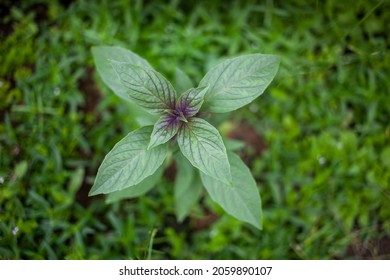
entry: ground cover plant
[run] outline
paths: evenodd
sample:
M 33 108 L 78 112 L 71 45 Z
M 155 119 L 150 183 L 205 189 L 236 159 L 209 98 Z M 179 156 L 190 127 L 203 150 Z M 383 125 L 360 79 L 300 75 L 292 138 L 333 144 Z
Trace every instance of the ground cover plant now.
M 145 126 L 130 133 L 113 147 L 105 158 L 100 167 L 89 195 L 108 194 L 117 199 L 136 197 L 144 194 L 156 185 L 162 174 L 161 170 L 168 153 L 168 145 L 177 142 L 180 152 L 176 146 L 171 145 L 176 163 L 183 172 L 176 178 L 175 189 L 175 199 L 177 218 L 182 221 L 193 204 L 199 199 L 201 192 L 199 188 L 203 184 L 212 198 L 228 213 L 261 229 L 261 202 L 256 183 L 249 170 L 239 157 L 232 152 L 228 152 L 217 129 L 205 120 L 202 115 L 210 113 L 224 113 L 233 111 L 249 103 L 262 94 L 276 74 L 279 64 L 279 59 L 273 55 L 255 54 L 241 56 L 224 61 L 212 68 L 202 79 L 197 88 L 192 88 L 189 77 L 181 71 L 176 80 L 182 87 L 178 93 L 168 80 L 150 66 L 147 61 L 130 51 L 122 48 L 105 46 L 93 48 L 95 63 L 103 80 L 116 94 L 131 101 L 148 112 L 160 116 L 153 126 Z M 199 175 L 195 175 L 190 165 L 199 170 Z M 193 176 L 200 177 L 202 182 L 193 180 Z
M 281 1 L 230 1 L 230 5 L 221 5 L 216 1 L 44 1 L 19 1 L 17 5 L 5 0 L 0 4 L 0 258 L 5 259 L 334 259 L 389 258 L 390 220 L 389 77 L 389 4 L 385 1 L 296 1 L 292 4 Z M 218 130 L 228 150 L 234 150 L 248 167 L 260 191 L 263 210 L 263 230 L 230 216 L 200 187 L 200 199 L 189 210 L 181 209 L 188 214 L 180 223 L 176 220 L 175 184 L 187 171 L 168 157 L 161 178 L 146 195 L 107 203 L 102 195 L 88 197 L 103 158 L 127 133 L 155 123 L 158 119 L 129 102 L 125 102 L 106 87 L 95 68 L 91 47 L 104 45 L 117 46 L 129 49 L 143 57 L 171 82 L 179 94 L 187 89 L 179 90 L 179 72 L 185 72 L 195 87 L 209 70 L 225 59 L 258 53 L 274 54 L 281 58 L 279 71 L 266 93 L 249 104 L 232 112 L 209 115 L 206 120 Z

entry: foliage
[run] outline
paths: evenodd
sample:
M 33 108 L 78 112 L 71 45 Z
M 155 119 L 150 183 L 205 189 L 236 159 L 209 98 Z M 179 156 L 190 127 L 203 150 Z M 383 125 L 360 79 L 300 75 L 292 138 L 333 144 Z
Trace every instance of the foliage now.
M 191 84 L 184 85 L 190 79 L 182 72 L 178 73 L 183 76 L 177 79 L 184 90 L 178 98 L 174 87 L 161 74 L 157 72 L 143 59 L 131 51 L 116 47 L 93 47 L 95 64 L 102 78 L 109 87 L 117 91 L 117 95 L 133 102 L 150 113 L 161 115 L 153 127 L 145 126 L 129 134 L 117 144 L 106 156 L 100 167 L 90 194 L 91 195 L 120 192 L 114 196 L 119 199 L 122 193 L 125 198 L 138 196 L 140 186 L 145 187 L 149 190 L 154 186 L 145 185 L 144 181 L 154 174 L 163 163 L 167 154 L 167 142 L 176 140 L 182 153 L 193 166 L 199 170 L 203 181 L 212 198 L 228 212 L 235 217 L 248 222 L 261 229 L 261 203 L 256 184 L 250 172 L 243 162 L 233 155 L 228 158 L 225 146 L 217 129 L 200 117 L 203 112 L 202 104 L 212 112 L 226 112 L 234 110 L 247 104 L 261 94 L 273 79 L 279 66 L 279 61 L 275 56 L 258 54 L 242 56 L 224 61 L 210 70 L 202 80 L 198 88 L 189 88 Z M 178 219 L 182 220 L 190 208 L 183 206 L 193 201 L 192 197 L 183 195 L 176 202 L 178 209 Z M 190 190 L 191 186 L 200 184 L 188 176 L 188 183 L 184 177 L 180 183 L 175 183 L 176 193 L 183 193 L 182 188 Z M 232 171 L 237 178 L 232 179 Z M 117 75 L 113 76 L 113 70 Z
M 194 5 L 187 1 L 75 1 L 69 4 L 56 1 L 27 1 L 3 8 L 9 1 L 2 1 L 0 12 L 0 186 L 0 259 L 135 259 L 151 257 L 156 259 L 313 259 L 352 258 L 389 258 L 390 210 L 389 88 L 389 6 L 386 1 L 299 1 L 293 5 L 279 1 L 256 2 L 247 0 L 221 5 L 216 1 L 197 1 Z M 173 188 L 185 175 L 198 182 L 197 174 L 190 175 L 183 164 L 172 165 L 159 179 L 156 173 L 156 186 L 147 195 L 117 203 L 106 204 L 99 198 L 87 198 L 99 165 L 114 144 L 130 132 L 158 120 L 155 116 L 146 116 L 138 107 L 123 102 L 107 90 L 93 70 L 91 46 L 112 45 L 128 48 L 144 57 L 169 80 L 178 80 L 178 65 L 189 77 L 189 83 L 197 81 L 222 58 L 255 53 L 273 53 L 281 58 L 280 70 L 267 94 L 229 115 L 217 114 L 210 119 L 223 137 L 234 136 L 246 144 L 225 141 L 226 150 L 236 149 L 248 167 L 260 189 L 263 208 L 263 230 L 259 231 L 247 224 L 231 217 L 196 188 L 192 190 L 194 198 L 200 197 L 200 203 L 194 205 L 189 218 L 182 217 L 186 209 L 174 207 L 183 195 Z M 184 220 L 176 223 L 176 213 Z M 158 230 L 151 244 L 151 236 Z

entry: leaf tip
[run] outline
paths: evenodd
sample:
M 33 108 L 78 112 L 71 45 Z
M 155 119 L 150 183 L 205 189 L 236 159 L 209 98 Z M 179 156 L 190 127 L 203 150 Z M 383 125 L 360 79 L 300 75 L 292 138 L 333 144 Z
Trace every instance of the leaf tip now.
M 97 182 L 95 182 L 90 190 L 88 194 L 88 197 L 94 196 L 100 194 L 104 193 L 100 190 L 100 186 L 97 186 L 96 183 Z
M 255 228 L 261 231 L 263 230 L 263 228 L 262 221 L 260 220 L 254 223 L 251 223 Z
M 151 140 L 149 144 L 146 149 L 148 151 L 160 145 L 161 144 L 163 143 L 159 143 L 155 141 L 153 141 Z
M 182 112 L 180 112 L 179 120 L 183 121 L 184 123 L 188 123 L 188 121 Z
M 88 196 L 89 197 L 94 196 L 100 193 L 95 192 L 97 191 L 95 190 L 94 190 L 93 186 L 92 189 L 89 191 Z
M 210 86 L 210 83 L 206 83 L 204 86 L 200 87 L 201 91 L 201 92 L 206 93 L 207 93 L 208 90 Z
M 154 144 L 150 142 L 147 148 L 145 149 L 149 151 L 150 150 L 153 148 L 154 148 Z
M 184 220 L 186 216 L 182 214 L 176 214 L 176 216 L 177 222 L 182 223 Z

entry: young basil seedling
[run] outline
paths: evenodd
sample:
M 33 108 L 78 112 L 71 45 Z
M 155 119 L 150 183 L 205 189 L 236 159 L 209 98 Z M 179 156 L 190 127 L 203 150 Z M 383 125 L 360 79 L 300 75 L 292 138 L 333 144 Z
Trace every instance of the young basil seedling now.
M 104 82 L 117 95 L 136 104 L 151 114 L 160 116 L 154 126 L 145 126 L 128 134 L 107 154 L 98 171 L 90 195 L 109 194 L 106 201 L 112 202 L 124 198 L 136 197 L 144 194 L 156 185 L 162 176 L 163 164 L 168 155 L 169 143 L 177 144 L 181 152 L 174 155 L 179 169 L 175 183 L 175 193 L 176 213 L 179 221 L 183 220 L 200 196 L 203 185 L 213 200 L 232 216 L 249 223 L 260 229 L 262 225 L 261 199 L 256 183 L 249 169 L 238 156 L 226 149 L 222 138 L 217 129 L 200 116 L 200 112 L 226 113 L 235 110 L 251 102 L 264 92 L 275 76 L 279 66 L 279 59 L 274 55 L 256 54 L 245 55 L 226 60 L 210 69 L 196 88 L 192 87 L 190 79 L 180 70 L 176 70 L 175 83 L 180 90 L 179 97 L 169 81 L 151 67 L 148 62 L 131 51 L 118 47 L 101 46 L 92 48 L 92 52 L 97 69 Z

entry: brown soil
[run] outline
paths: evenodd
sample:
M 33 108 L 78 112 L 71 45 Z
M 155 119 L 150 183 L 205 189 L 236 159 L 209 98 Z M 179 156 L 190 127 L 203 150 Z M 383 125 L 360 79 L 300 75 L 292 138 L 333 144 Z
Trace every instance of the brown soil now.
M 232 139 L 244 141 L 245 145 L 245 149 L 239 152 L 239 154 L 246 164 L 250 164 L 253 160 L 260 156 L 267 147 L 265 141 L 261 135 L 249 124 L 243 121 L 239 123 L 229 132 L 228 137 Z
M 390 236 L 385 236 L 379 239 L 374 239 L 364 242 L 362 240 L 358 240 L 351 244 L 347 249 L 346 258 L 363 259 L 386 259 L 386 260 L 390 259 Z
M 95 83 L 93 77 L 94 71 L 92 68 L 88 67 L 83 77 L 79 81 L 78 86 L 79 90 L 83 93 L 84 97 L 84 104 L 80 109 L 84 114 L 84 116 L 88 114 L 95 114 L 97 123 L 102 116 L 97 112 L 97 106 L 101 101 L 102 95 L 99 89 Z M 96 171 L 91 169 L 87 168 L 83 183 L 76 195 L 76 201 L 80 203 L 82 206 L 87 207 L 92 199 L 101 199 L 101 196 L 95 196 L 92 198 L 88 197 L 88 193 L 92 186 L 86 179 L 88 177 L 94 175 Z M 91 159 L 95 151 L 90 151 L 87 153 L 80 149 L 79 152 L 84 159 Z M 88 124 L 84 123 L 85 127 L 88 127 Z

